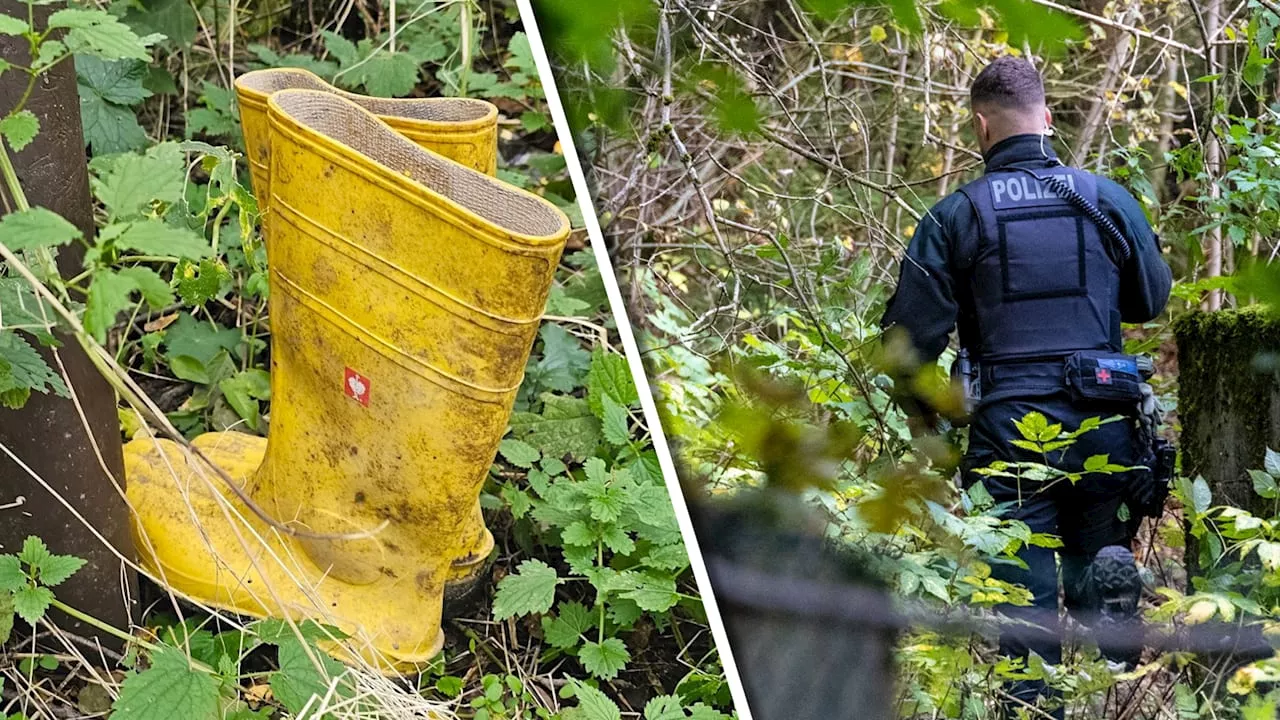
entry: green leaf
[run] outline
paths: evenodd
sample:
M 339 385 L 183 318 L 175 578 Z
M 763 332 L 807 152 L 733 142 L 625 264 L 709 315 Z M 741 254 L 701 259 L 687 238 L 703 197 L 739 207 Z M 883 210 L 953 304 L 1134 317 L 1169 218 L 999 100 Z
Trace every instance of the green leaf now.
M 1023 439 L 1030 441 L 1035 441 L 1039 440 L 1040 436 L 1048 427 L 1048 423 L 1044 415 L 1038 412 L 1028 412 L 1021 420 L 1014 419 L 1013 421 Z
M 578 700 L 578 706 L 566 709 L 563 714 L 564 720 L 621 720 L 621 712 L 615 703 L 599 690 L 576 679 L 569 678 L 567 687 Z
M 22 562 L 35 567 L 38 567 L 52 556 L 47 546 L 42 539 L 33 535 L 25 538 L 23 545 L 18 555 L 18 559 Z
M 1087 472 L 1096 472 L 1101 470 L 1109 464 L 1109 454 L 1089 456 L 1084 463 L 1084 470 Z
M 241 418 L 254 430 L 259 430 L 260 410 L 258 400 L 268 400 L 270 396 L 269 374 L 258 367 L 238 373 L 232 377 L 221 381 L 218 386 L 224 397 Z
M 1265 472 L 1251 469 L 1248 472 L 1252 480 L 1254 490 L 1260 497 L 1268 499 L 1274 499 L 1280 496 L 1280 485 L 1277 484 L 1277 478 Z
M 15 556 L 10 554 L 0 555 L 0 595 L 13 592 L 29 584 L 27 573 L 23 570 L 20 560 Z
M 592 454 L 601 440 L 600 422 L 591 411 L 587 400 L 548 393 L 541 396 L 545 406 L 541 414 L 522 412 L 514 413 L 510 422 L 513 432 L 519 437 L 539 449 L 544 457 L 561 458 L 568 456 L 581 460 Z
M 76 58 L 77 81 L 82 93 L 87 90 L 95 94 L 103 101 L 119 105 L 136 105 L 152 95 L 143 85 L 148 73 L 147 63 L 135 60 L 108 61 L 92 56 L 82 56 Z
M 101 243 L 111 242 L 120 251 L 130 251 L 152 256 L 170 256 L 188 259 L 206 257 L 212 253 L 212 249 L 203 237 L 190 229 L 167 224 L 162 220 L 154 218 L 124 223 L 117 223 L 104 227 L 98 236 Z
M 561 540 L 564 545 L 576 547 L 592 547 L 595 545 L 597 538 L 594 532 L 582 520 L 578 520 L 571 523 L 561 531 Z
M 581 641 L 581 636 L 595 625 L 595 615 L 582 604 L 575 602 L 567 602 L 557 607 L 558 613 L 555 618 L 544 617 L 542 624 L 545 640 L 554 647 L 560 649 L 567 649 L 575 646 Z
M 1192 498 L 1193 508 L 1197 514 L 1203 514 L 1208 510 L 1212 503 L 1212 492 L 1204 478 L 1197 476 L 1192 485 Z
M 30 26 L 25 21 L 13 16 L 0 14 L 0 35 L 17 36 L 24 35 L 30 31 Z
M 80 105 L 84 144 L 96 155 L 106 155 L 140 149 L 150 141 L 131 108 L 106 102 L 98 95 L 80 85 Z
M 51 308 L 35 294 L 30 285 L 24 278 L 14 278 L 0 278 L 0 328 L 23 331 L 35 337 L 42 345 L 51 346 L 55 344 L 55 340 L 49 328 L 57 323 L 58 317 Z
M 138 7 L 131 7 L 123 19 L 137 32 L 150 35 L 154 33 L 162 35 L 179 47 L 187 49 L 191 46 L 197 31 L 197 19 L 190 3 L 185 0 L 139 0 Z
M 83 236 L 80 230 L 56 213 L 40 206 L 7 214 L 0 218 L 0 243 L 15 252 L 32 249 L 58 247 Z
M 13 605 L 15 613 L 29 624 L 35 626 L 48 609 L 54 597 L 53 592 L 47 587 L 24 586 L 13 593 Z
M 183 651 L 164 646 L 150 655 L 150 667 L 143 671 L 127 677 L 121 685 L 119 695 L 113 704 L 112 720 L 170 720 L 176 708 L 181 708 L 183 720 L 217 720 L 221 719 L 220 704 L 220 680 L 212 674 L 194 669 Z
M 233 353 L 242 340 L 241 330 L 231 328 L 225 328 L 213 323 L 198 320 L 189 313 L 184 313 L 165 331 L 164 344 L 167 358 L 171 359 L 178 356 L 186 355 L 200 361 L 204 366 L 208 366 L 215 356 L 222 350 Z
M 109 60 L 129 58 L 150 62 L 151 58 L 145 42 L 114 16 L 102 10 L 92 9 L 68 8 L 53 13 L 48 20 L 48 28 L 68 28 L 62 41 L 71 52 L 98 56 Z
M 436 681 L 435 685 L 435 689 L 446 697 L 453 698 L 460 696 L 464 688 L 464 684 L 461 678 L 454 676 L 443 676 Z
M 499 447 L 499 453 L 506 461 L 515 466 L 526 469 L 532 468 L 534 463 L 541 458 L 541 453 L 534 447 L 523 441 L 511 438 L 501 440 Z
M 100 343 L 104 343 L 109 329 L 114 325 L 117 315 L 134 305 L 130 295 L 138 289 L 136 282 L 131 278 L 110 270 L 103 269 L 95 274 L 87 296 L 84 323 L 85 329 Z
M 371 95 L 382 97 L 400 97 L 411 93 L 419 80 L 419 64 L 409 55 L 402 52 L 395 53 L 380 51 L 374 54 L 360 66 L 360 77 L 364 86 Z
M 360 58 L 355 44 L 334 32 L 326 30 L 322 32 L 325 48 L 340 64 L 344 68 L 354 65 Z
M 612 680 L 631 658 L 624 642 L 618 638 L 608 638 L 599 643 L 585 642 L 579 651 L 579 658 L 583 665 L 593 676 L 605 680 Z
M 1265 448 L 1264 463 L 1264 468 L 1267 473 L 1276 478 L 1280 478 L 1280 454 L 1268 447 L 1269 448 Z
M 112 219 L 125 220 L 137 217 L 156 203 L 172 204 L 181 198 L 185 181 L 182 152 L 178 143 L 166 142 L 149 148 L 144 154 L 129 153 L 115 158 L 106 171 L 92 181 L 94 193 L 108 209 Z
M 148 306 L 154 310 L 165 308 L 174 302 L 174 297 L 168 283 L 158 273 L 147 267 L 137 266 L 118 270 L 119 274 L 132 280 L 137 287 Z
M 592 409 L 598 416 L 603 418 L 602 398 L 608 396 L 625 408 L 635 404 L 640 400 L 633 380 L 628 363 L 624 357 L 597 348 L 592 355 L 587 379 L 588 399 Z
M 75 556 L 67 555 L 51 555 L 37 565 L 39 583 L 46 586 L 56 586 L 67 580 L 86 564 L 86 560 Z
M 296 637 L 282 638 L 278 644 L 279 652 L 278 657 L 279 671 L 271 675 L 269 683 L 276 698 L 292 713 L 299 714 L 313 697 L 322 697 L 328 692 L 331 681 L 345 672 L 344 666 L 311 645 L 304 646 Z M 353 693 L 349 682 L 340 680 L 336 695 L 348 697 Z
M 610 396 L 606 395 L 602 397 L 603 414 L 602 427 L 605 439 L 614 446 L 621 447 L 627 446 L 631 440 L 629 424 L 629 416 L 626 409 Z
M 37 118 L 30 110 L 23 110 L 15 114 L 10 114 L 0 121 L 0 132 L 15 151 L 20 151 L 30 143 L 39 132 L 40 126 Z
M 548 612 L 554 601 L 556 588 L 561 581 L 553 568 L 539 560 L 525 560 L 520 565 L 517 572 L 503 578 L 500 582 L 494 599 L 493 612 L 495 618 L 499 620 L 514 616 Z
M 206 385 L 210 383 L 211 379 L 205 364 L 199 360 L 188 355 L 169 356 L 168 361 L 170 370 L 177 378 L 191 382 Z
M 339 629 L 330 625 L 322 625 L 311 620 L 306 620 L 292 625 L 288 620 L 277 618 L 269 618 L 253 623 L 249 628 L 260 642 L 277 645 L 287 640 L 301 638 L 310 643 L 326 640 L 340 640 L 350 637 Z
M 178 286 L 178 294 L 186 305 L 201 306 L 218 295 L 224 283 L 229 283 L 232 275 L 225 265 L 216 258 L 204 258 L 197 265 L 185 260 L 179 264 L 175 270 Z
M 640 580 L 636 589 L 622 593 L 622 597 L 632 600 L 643 610 L 653 613 L 665 612 L 679 602 L 680 597 L 676 590 L 675 579 L 645 574 Z
M 46 393 L 51 392 L 61 397 L 69 397 L 70 394 L 61 376 L 54 371 L 28 342 L 16 333 L 11 331 L 0 331 L 0 392 L 10 392 L 16 390 L 25 390 Z
M 15 617 L 13 597 L 11 593 L 7 592 L 0 592 L 0 645 L 7 643 L 11 636 Z
M 643 714 L 643 720 L 685 720 L 686 716 L 681 700 L 675 696 L 663 695 L 651 699 L 645 706 Z
M 542 343 L 542 356 L 537 363 L 535 376 L 543 386 L 562 392 L 570 392 L 580 386 L 589 367 L 591 359 L 590 354 L 582 348 L 580 341 L 570 333 L 554 323 L 547 323 L 542 326 L 539 333 Z

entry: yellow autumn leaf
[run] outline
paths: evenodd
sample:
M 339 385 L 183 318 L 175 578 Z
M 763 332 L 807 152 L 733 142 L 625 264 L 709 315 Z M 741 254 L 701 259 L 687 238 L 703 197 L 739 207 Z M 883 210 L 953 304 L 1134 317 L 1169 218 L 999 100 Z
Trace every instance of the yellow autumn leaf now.
M 1218 608 L 1217 602 L 1209 599 L 1201 599 L 1193 604 L 1188 611 L 1185 619 L 1188 624 L 1199 624 L 1204 622 L 1211 618 Z
M 1172 80 L 1169 85 L 1179 97 L 1186 99 L 1188 95 L 1187 88 L 1180 83 Z

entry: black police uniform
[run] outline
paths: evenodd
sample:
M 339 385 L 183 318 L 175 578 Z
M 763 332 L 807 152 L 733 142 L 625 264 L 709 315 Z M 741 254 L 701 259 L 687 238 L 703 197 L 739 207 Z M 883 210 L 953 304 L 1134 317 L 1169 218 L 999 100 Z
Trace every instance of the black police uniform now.
M 1041 455 L 1013 447 L 1008 441 L 1019 436 L 1013 422 L 1036 410 L 1069 431 L 1099 412 L 1074 405 L 1063 381 L 1063 357 L 1080 350 L 1122 351 L 1121 322 L 1146 322 L 1163 311 L 1171 286 L 1171 273 L 1160 252 L 1158 240 L 1136 201 L 1118 183 L 1060 164 L 1046 136 L 1020 134 L 1000 141 L 985 154 L 986 174 L 937 203 L 919 223 L 901 266 L 899 285 L 884 315 L 881 326 L 904 328 L 925 362 L 935 360 L 948 345 L 950 332 L 958 326 L 960 342 L 982 366 L 983 401 L 973 416 L 963 468 L 966 484 L 980 479 L 998 503 L 1012 503 L 1008 516 L 1026 522 L 1034 532 L 1058 534 L 1068 609 L 1085 609 L 1079 579 L 1102 547 L 1131 543 L 1130 527 L 1117 516 L 1129 478 L 1124 475 L 1085 475 L 1078 484 L 1059 482 L 1038 493 L 1034 483 L 978 476 L 971 471 L 997 460 L 1043 462 Z M 1049 454 L 1056 467 L 1080 472 L 1087 457 L 1108 454 L 1111 462 L 1132 467 L 1144 460 L 1133 422 L 1114 422 L 1086 434 L 1063 454 Z M 1026 586 L 1034 596 L 1034 610 L 1056 612 L 1059 587 L 1053 549 L 1031 547 L 1019 553 L 1028 569 L 1003 564 L 993 568 L 993 576 Z M 1129 261 L 1112 260 L 1098 225 L 1026 170 L 1039 175 L 1056 175 L 1101 210 L 1129 241 L 1132 251 Z M 1061 649 L 1054 635 L 1037 640 L 1002 638 L 1001 651 L 1015 658 L 1034 651 L 1050 664 L 1061 661 Z M 1043 689 L 1039 683 L 1014 687 L 1013 693 L 1030 702 Z M 1004 607 L 1009 616 L 1028 615 L 1017 607 Z

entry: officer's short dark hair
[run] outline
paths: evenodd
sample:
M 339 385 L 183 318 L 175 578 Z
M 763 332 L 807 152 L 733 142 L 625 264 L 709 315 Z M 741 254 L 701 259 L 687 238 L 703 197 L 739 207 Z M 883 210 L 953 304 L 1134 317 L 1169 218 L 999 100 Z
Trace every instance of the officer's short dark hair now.
M 1002 108 L 1020 110 L 1033 110 L 1045 104 L 1045 94 L 1042 78 L 1034 66 L 1027 60 L 1011 56 L 1002 56 L 991 62 L 978 74 L 971 87 L 971 105 L 975 108 L 994 105 Z

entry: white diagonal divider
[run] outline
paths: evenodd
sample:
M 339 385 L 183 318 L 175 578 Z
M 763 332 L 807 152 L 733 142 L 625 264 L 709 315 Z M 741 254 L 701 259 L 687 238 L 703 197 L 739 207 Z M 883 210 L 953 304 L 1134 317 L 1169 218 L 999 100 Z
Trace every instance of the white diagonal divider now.
M 626 357 L 637 388 L 644 416 L 650 432 L 706 613 L 739 718 L 743 720 L 753 720 L 750 711 L 695 533 L 692 522 L 644 369 L 637 344 L 607 250 L 595 208 L 540 33 L 530 0 L 516 0 L 529 42 L 579 206 L 604 283 Z

